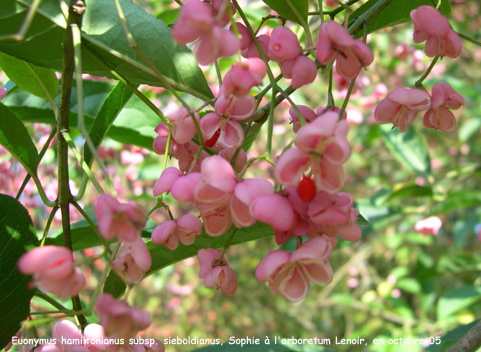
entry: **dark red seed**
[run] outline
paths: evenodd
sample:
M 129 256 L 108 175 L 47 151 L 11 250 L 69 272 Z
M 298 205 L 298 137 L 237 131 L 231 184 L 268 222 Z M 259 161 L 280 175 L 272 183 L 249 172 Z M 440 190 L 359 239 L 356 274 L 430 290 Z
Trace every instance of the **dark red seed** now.
M 218 129 L 210 139 L 206 141 L 204 146 L 208 148 L 213 147 L 216 143 L 220 135 L 220 129 Z
M 313 180 L 308 177 L 304 176 L 303 177 L 299 183 L 297 188 L 297 192 L 299 196 L 303 201 L 307 202 L 311 202 L 314 198 L 316 194 L 316 186 Z

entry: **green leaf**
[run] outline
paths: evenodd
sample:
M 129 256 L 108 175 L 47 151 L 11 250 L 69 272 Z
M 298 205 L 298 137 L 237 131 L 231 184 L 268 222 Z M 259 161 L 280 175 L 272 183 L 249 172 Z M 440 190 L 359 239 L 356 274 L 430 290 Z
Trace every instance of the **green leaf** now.
M 481 258 L 478 256 L 459 254 L 454 254 L 450 253 L 440 257 L 436 263 L 436 272 L 443 275 L 450 273 L 456 274 L 463 273 L 471 271 L 476 272 L 481 270 Z
M 392 152 L 396 159 L 404 165 L 404 166 L 413 170 L 422 176 L 427 176 L 431 171 L 431 165 L 428 147 L 424 137 L 411 126 L 406 132 L 400 132 L 399 129 L 391 129 L 391 127 L 387 125 L 381 125 L 380 130 L 387 148 Z
M 481 203 L 481 192 L 472 190 L 468 191 L 463 189 L 461 190 L 454 190 L 449 192 L 443 201 L 436 204 L 432 212 L 433 215 L 444 214 L 449 211 L 457 209 L 461 209 L 473 206 L 479 206 Z
M 366 226 L 370 225 L 369 221 L 361 214 L 359 212 L 358 216 L 358 220 L 357 224 L 360 225 Z
M 71 226 L 71 231 L 72 247 L 73 251 L 76 251 L 98 246 L 103 245 L 99 238 L 97 234 L 88 223 L 84 220 L 83 220 L 76 223 Z M 45 243 L 47 245 L 52 245 L 63 246 L 63 231 L 61 230 L 57 232 L 48 236 Z M 142 237 L 147 238 L 151 238 L 151 231 L 144 230 L 142 233 Z
M 308 9 L 308 0 L 285 0 L 281 1 L 277 0 L 263 0 L 271 9 L 275 11 L 281 16 L 291 21 L 301 24 L 299 17 L 300 16 L 305 23 L 307 23 Z
M 111 270 L 106 280 L 103 290 L 104 293 L 108 293 L 117 298 L 121 297 L 124 293 L 126 288 L 126 285 L 122 278 L 121 278 L 112 270 Z
M 101 241 L 99 239 L 97 235 L 85 220 L 72 224 L 71 228 L 72 250 L 75 251 L 81 250 L 101 245 Z M 64 241 L 63 238 L 63 231 L 61 230 L 57 232 L 48 236 L 45 242 L 46 245 L 50 245 L 63 246 Z
M 403 278 L 396 282 L 396 287 L 402 290 L 403 291 L 408 292 L 413 294 L 417 294 L 421 292 L 421 287 L 420 283 L 415 279 L 413 278 Z
M 133 83 L 163 86 L 162 80 L 157 77 L 153 71 L 128 44 L 115 5 L 114 1 L 94 0 L 87 0 L 82 29 L 82 66 L 84 72 L 97 76 L 113 77 L 110 72 L 112 67 Z M 212 99 L 213 95 L 191 51 L 186 46 L 177 46 L 171 36 L 171 30 L 160 20 L 149 14 L 138 5 L 128 0 L 119 0 L 124 12 L 137 45 L 175 89 L 189 93 L 202 99 Z M 21 42 L 5 41 L 0 42 L 0 51 L 40 66 L 61 70 L 63 54 L 62 49 L 66 22 L 57 0 L 42 0 L 25 40 Z M 0 17 L 2 21 L 1 35 L 16 33 L 24 18 L 32 0 L 6 0 L 7 4 L 0 7 Z
M 179 16 L 180 10 L 180 8 L 176 8 L 174 9 L 168 9 L 157 15 L 156 16 L 157 18 L 161 20 L 168 25 L 172 25 Z
M 22 321 L 26 319 L 30 311 L 30 301 L 36 291 L 27 289 L 27 285 L 30 279 L 19 272 L 17 268 L 17 263 L 20 257 L 30 249 L 38 245 L 38 241 L 33 226 L 32 221 L 27 211 L 18 201 L 11 197 L 0 193 L 0 305 L 0 349 L 6 346 L 19 329 Z
M 199 250 L 203 248 L 210 248 L 219 249 L 224 245 L 231 235 L 233 227 L 228 232 L 221 236 L 215 237 L 208 236 L 204 230 L 201 235 L 197 237 L 195 241 L 192 245 L 186 246 L 181 244 L 174 250 L 170 250 L 166 247 L 161 245 L 156 245 L 149 241 L 147 242 L 147 246 L 152 257 L 152 265 L 150 269 L 145 275 L 149 275 L 168 266 L 188 258 L 196 255 Z M 274 234 L 271 226 L 258 222 L 250 227 L 238 229 L 231 242 L 231 245 L 234 245 L 264 238 L 272 237 Z M 109 276 L 110 280 L 108 279 L 105 284 L 104 292 L 122 294 L 123 290 L 119 292 L 119 284 L 117 279 L 113 276 Z
M 133 93 L 121 83 L 119 82 L 111 92 L 102 105 L 89 132 L 90 139 L 97 149 L 114 122 L 120 112 L 131 97 Z M 90 166 L 93 159 L 92 151 L 85 144 L 84 151 L 84 156 L 85 162 Z
M 154 129 L 161 121 L 158 116 L 149 109 L 138 97 L 134 96 L 126 103 L 125 102 L 129 93 L 118 87 L 115 94 L 111 91 L 114 87 L 110 82 L 84 81 L 84 91 L 85 125 L 98 139 L 103 130 L 92 130 L 95 115 L 101 117 L 96 126 L 102 125 L 102 129 L 108 127 L 107 136 L 119 142 L 138 146 L 152 150 L 152 141 L 157 135 Z M 56 121 L 52 111 L 44 101 L 20 90 L 10 94 L 2 101 L 17 115 L 19 119 L 26 123 L 40 122 L 54 125 Z M 76 112 L 77 104 L 74 91 L 69 122 L 71 129 L 76 129 L 78 122 Z M 109 94 L 113 94 L 110 101 L 106 101 Z M 125 104 L 120 112 L 121 106 L 119 104 Z M 108 116 L 102 116 L 103 113 L 108 113 Z M 117 112 L 117 117 L 113 118 Z M 102 112 L 98 109 L 102 108 Z
M 458 130 L 458 134 L 460 142 L 465 143 L 473 136 L 478 133 L 481 127 L 481 118 L 479 117 L 474 117 L 466 121 L 464 121 L 461 125 Z
M 8 77 L 11 80 L 19 87 L 28 92 L 53 103 L 57 94 L 59 84 L 54 69 L 43 68 L 9 55 L 0 52 L 0 66 Z
M 409 13 L 410 15 L 411 10 L 415 9 L 423 5 L 433 6 L 433 2 L 430 0 L 394 0 L 382 10 L 379 14 L 368 21 L 367 30 L 367 34 L 374 32 L 380 29 L 393 26 L 410 20 Z M 354 22 L 357 18 L 381 0 L 369 0 L 350 15 L 350 23 Z M 439 9 L 442 14 L 447 15 L 451 13 L 451 10 L 449 0 L 443 0 Z M 362 28 L 354 37 L 360 37 L 363 33 Z
M 431 187 L 421 186 L 414 184 L 408 185 L 392 192 L 386 199 L 386 203 L 387 202 L 397 199 L 401 199 L 417 197 L 431 197 L 433 193 Z
M 31 175 L 36 174 L 36 170 L 39 162 L 38 152 L 26 128 L 20 120 L 4 105 L 0 102 L 0 144 L 8 150 L 25 168 Z
M 430 345 L 425 351 L 428 352 L 438 352 L 447 351 L 449 347 L 453 345 L 462 337 L 472 328 L 480 321 L 478 320 L 466 325 L 460 325 L 453 329 L 444 335 L 440 337 L 440 344 L 435 343 Z
M 439 298 L 437 305 L 437 317 L 438 321 L 441 321 L 461 310 L 470 306 L 481 299 L 481 287 L 477 286 L 467 285 L 460 288 L 455 289 L 445 294 Z

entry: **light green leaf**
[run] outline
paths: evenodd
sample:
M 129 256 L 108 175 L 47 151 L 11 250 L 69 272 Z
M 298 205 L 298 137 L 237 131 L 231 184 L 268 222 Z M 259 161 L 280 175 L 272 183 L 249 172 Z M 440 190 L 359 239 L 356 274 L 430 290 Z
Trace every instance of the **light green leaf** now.
M 455 289 L 445 294 L 439 298 L 437 305 L 437 318 L 439 322 L 454 314 L 461 310 L 470 306 L 481 299 L 481 287 L 477 286 L 466 285 L 460 288 Z
M 57 94 L 59 84 L 54 69 L 43 68 L 9 55 L 0 52 L 0 66 L 8 77 L 11 80 L 19 87 L 28 92 L 53 103 Z
M 392 200 L 409 198 L 418 197 L 432 197 L 432 191 L 431 187 L 425 186 L 420 186 L 415 184 L 411 184 L 403 187 L 394 191 L 386 198 L 386 202 L 392 201 Z
M 0 144 L 12 154 L 25 168 L 31 175 L 35 175 L 39 161 L 38 152 L 26 128 L 20 120 L 4 105 L 0 102 Z
M 413 294 L 417 294 L 421 292 L 421 287 L 420 283 L 415 279 L 413 278 L 403 278 L 396 282 L 396 287 L 402 290 L 403 291 L 408 292 Z
M 11 197 L 0 193 L 0 311 L 0 349 L 5 347 L 20 328 L 20 323 L 27 318 L 30 311 L 30 301 L 36 290 L 28 290 L 27 285 L 30 280 L 28 276 L 21 274 L 17 268 L 17 263 L 19 259 L 23 254 L 37 245 L 38 241 L 33 226 L 32 221 L 27 211 L 18 201 Z
M 479 117 L 474 117 L 466 121 L 464 121 L 460 126 L 458 130 L 458 133 L 459 139 L 462 143 L 466 143 L 469 139 L 480 131 L 481 125 L 481 118 Z
M 398 128 L 394 129 L 387 125 L 381 125 L 379 127 L 385 143 L 387 147 L 393 154 L 395 158 L 405 166 L 413 170 L 422 176 L 427 176 L 431 171 L 431 165 L 428 147 L 424 137 L 411 126 L 406 132 L 400 132 Z
M 115 5 L 114 1 L 94 0 L 87 0 L 82 29 L 82 47 L 83 71 L 96 76 L 113 77 L 110 72 L 112 67 L 133 83 L 163 86 L 163 81 L 157 77 L 153 71 L 128 44 Z M 119 0 L 129 23 L 129 27 L 138 46 L 175 89 L 189 93 L 202 99 L 212 99 L 213 95 L 191 51 L 186 46 L 177 46 L 171 36 L 171 30 L 160 20 L 149 14 L 138 5 L 128 0 Z M 42 0 L 25 41 L 20 42 L 6 41 L 0 42 L 0 51 L 40 66 L 61 70 L 63 57 L 62 48 L 66 23 L 58 0 Z M 0 8 L 0 17 L 2 21 L 0 35 L 8 35 L 16 32 L 24 18 L 32 0 L 7 0 Z

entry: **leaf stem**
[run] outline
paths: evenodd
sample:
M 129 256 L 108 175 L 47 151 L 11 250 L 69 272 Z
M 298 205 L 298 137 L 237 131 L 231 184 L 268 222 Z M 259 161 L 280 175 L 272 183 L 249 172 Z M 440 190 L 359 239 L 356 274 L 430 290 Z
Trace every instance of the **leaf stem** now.
M 121 244 L 119 241 L 115 246 L 110 257 L 109 261 L 107 261 L 106 265 L 99 280 L 97 284 L 94 292 L 92 295 L 88 305 L 86 309 L 87 312 L 91 312 L 96 301 L 111 269 L 111 266 L 120 248 Z
M 67 131 L 65 131 L 61 133 L 69 146 L 75 157 L 90 180 L 94 185 L 97 190 L 100 194 L 104 193 L 104 191 L 99 183 L 94 176 L 92 171 L 84 160 L 82 156 L 76 146 L 73 140 L 70 135 Z M 73 197 L 72 200 L 73 202 Z
M 43 146 L 39 154 L 39 163 L 40 163 L 49 147 L 50 143 L 52 140 L 56 135 L 56 127 L 53 127 L 53 128 L 47 140 Z M 31 177 L 31 176 L 28 172 L 23 182 L 18 192 L 17 191 L 16 199 L 18 200 L 23 192 Z M 42 190 L 43 192 L 43 187 Z
M 460 37 L 470 42 L 479 46 L 481 46 L 481 42 L 466 35 L 458 32 L 459 37 Z
M 418 88 L 422 87 L 422 83 L 428 76 L 434 67 L 437 62 L 439 58 L 439 56 L 435 56 L 430 65 L 427 69 L 426 71 L 420 79 L 415 82 L 415 85 L 414 83 L 415 88 Z
M 58 311 L 63 313 L 65 312 L 69 312 L 71 311 L 53 298 L 51 297 L 39 290 L 38 289 L 35 293 L 35 296 L 47 302 L 54 307 L 58 309 Z
M 59 209 L 58 206 L 54 206 L 51 211 L 47 220 L 45 228 L 43 234 L 40 246 L 44 246 L 45 241 L 52 222 L 57 211 Z
M 91 139 L 86 127 L 85 122 L 83 102 L 84 96 L 82 73 L 81 34 L 79 26 L 75 25 L 72 25 L 72 34 L 74 47 L 75 61 L 75 72 L 77 99 L 77 110 L 78 122 L 77 127 L 82 134 L 85 140 L 85 142 L 91 153 L 101 170 L 107 183 L 110 194 L 114 188 L 112 182 L 104 164 L 97 153 L 97 149 Z M 89 177 L 95 179 L 95 177 L 87 164 L 81 166 L 85 171 L 85 166 L 90 170 Z

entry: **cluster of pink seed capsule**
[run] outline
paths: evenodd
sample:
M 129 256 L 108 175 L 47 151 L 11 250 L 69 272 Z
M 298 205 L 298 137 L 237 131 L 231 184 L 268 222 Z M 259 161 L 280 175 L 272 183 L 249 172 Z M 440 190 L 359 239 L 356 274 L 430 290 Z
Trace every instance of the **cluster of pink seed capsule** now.
M 297 136 L 294 148 L 287 150 L 279 159 L 274 171 L 277 188 L 264 178 L 243 178 L 247 159 L 241 147 L 244 140 L 244 134 L 241 122 L 250 118 L 257 108 L 256 99 L 249 93 L 253 87 L 261 84 L 267 70 L 266 63 L 271 60 L 278 64 L 284 77 L 292 79 L 293 89 L 312 83 L 317 76 L 317 67 L 313 60 L 304 55 L 296 35 L 288 27 L 275 27 L 270 36 L 264 35 L 257 37 L 260 47 L 256 46 L 249 30 L 242 23 L 236 23 L 237 31 L 242 35 L 238 45 L 247 61 L 235 63 L 225 76 L 212 112 L 201 117 L 195 112 L 182 108 L 167 116 L 172 128 L 172 137 L 168 152 L 179 160 L 179 168 L 167 167 L 153 187 L 155 196 L 170 192 L 173 198 L 182 203 L 192 203 L 200 217 L 187 214 L 158 225 L 152 233 L 152 242 L 175 249 L 179 243 L 190 245 L 201 232 L 202 224 L 207 235 L 218 236 L 225 234 L 233 225 L 237 228 L 248 227 L 259 221 L 270 225 L 274 230 L 276 241 L 280 246 L 292 237 L 298 237 L 297 249 L 292 254 L 282 250 L 273 251 L 260 263 L 256 275 L 260 281 L 268 281 L 270 287 L 292 301 L 303 300 L 310 282 L 328 283 L 332 275 L 328 260 L 333 248 L 337 245 L 338 235 L 349 241 L 359 240 L 362 232 L 357 224 L 358 211 L 354 208 L 352 195 L 340 191 L 344 183 L 344 173 L 342 165 L 350 156 L 345 118 L 339 118 L 339 109 L 319 109 L 318 113 L 305 106 L 298 106 L 290 112 Z M 353 38 L 345 28 L 329 20 L 321 26 L 316 56 L 320 65 L 328 65 L 335 61 L 340 75 L 347 80 L 355 79 L 362 68 L 373 62 L 373 56 L 366 44 Z M 208 287 L 216 287 L 228 295 L 234 294 L 238 280 L 221 252 L 211 249 L 199 250 L 201 267 L 200 276 Z M 205 22 L 197 17 L 192 9 L 197 7 L 201 11 L 206 11 L 210 3 L 192 0 L 185 3 L 187 10 L 182 12 L 181 19 L 173 28 L 174 39 L 184 44 L 185 32 L 197 28 L 205 28 Z M 155 129 L 159 134 L 153 144 L 154 150 L 161 155 L 166 152 L 169 129 L 163 122 Z M 210 155 L 193 142 L 197 122 L 207 148 L 218 154 Z M 205 37 L 195 37 L 195 53 L 199 56 L 199 47 L 205 45 Z M 211 56 L 211 62 L 223 55 Z M 230 162 L 235 154 L 234 168 Z M 309 237 L 303 244 L 303 235 Z

